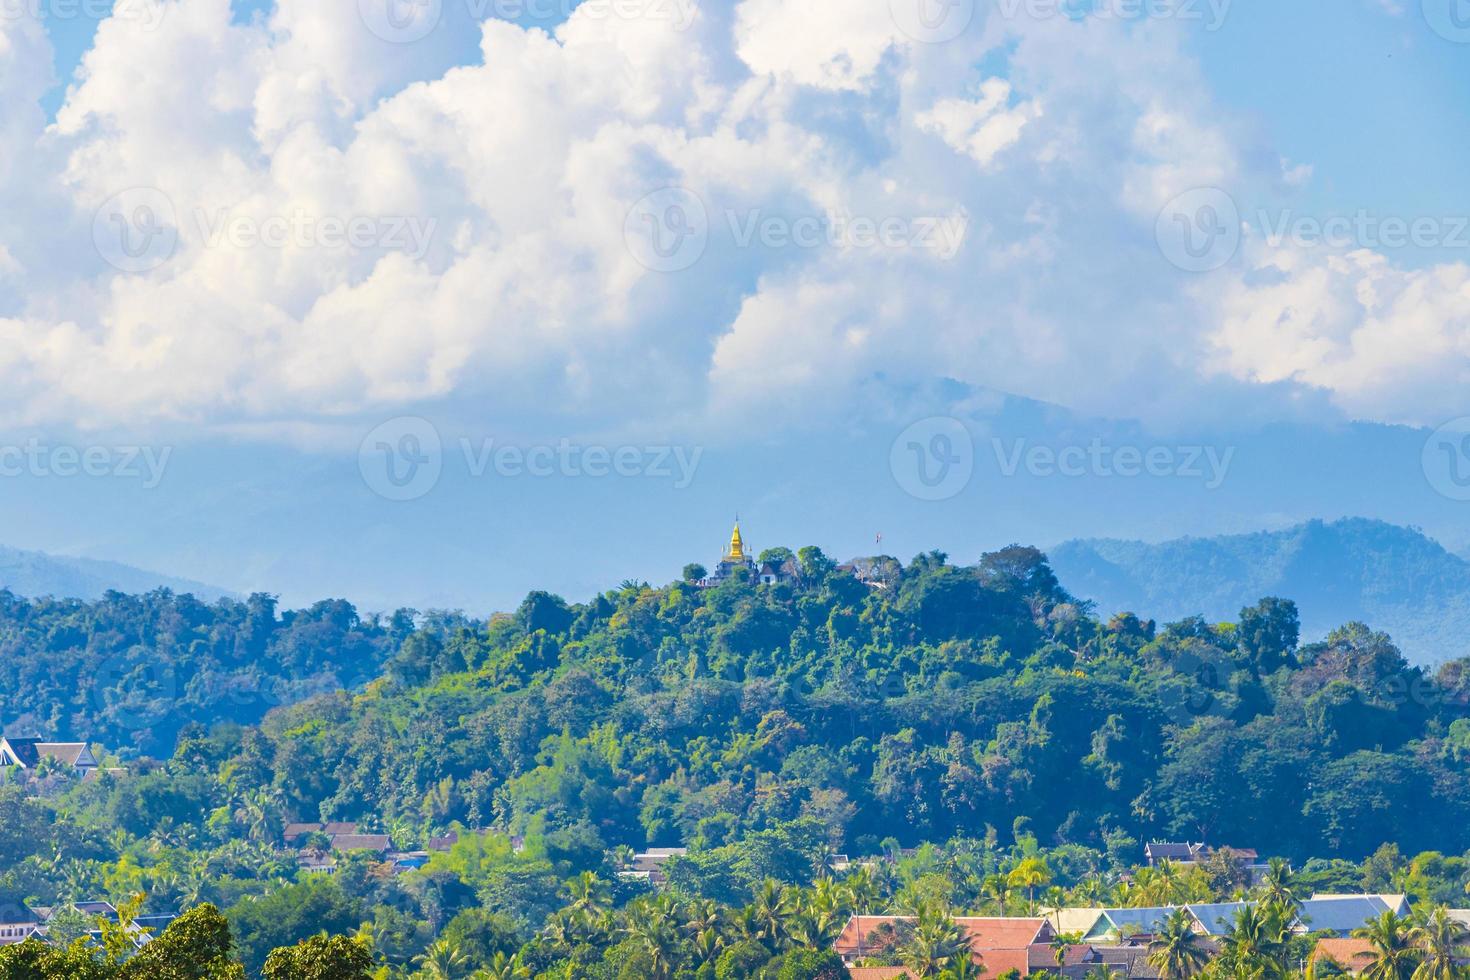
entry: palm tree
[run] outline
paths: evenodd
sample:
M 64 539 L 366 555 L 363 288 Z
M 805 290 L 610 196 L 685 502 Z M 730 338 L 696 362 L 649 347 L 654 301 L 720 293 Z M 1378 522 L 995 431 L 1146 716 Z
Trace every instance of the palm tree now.
M 1155 870 L 1153 897 L 1158 904 L 1175 904 L 1185 897 L 1186 888 L 1180 865 L 1172 860 L 1165 859 L 1161 861 Z
M 1081 943 L 1083 938 L 1080 933 L 1062 933 L 1058 932 L 1050 944 L 1055 959 L 1059 968 L 1064 965 L 1067 953 L 1070 948 Z
M 882 890 L 878 881 L 871 868 L 867 866 L 861 866 L 847 875 L 842 881 L 842 890 L 845 894 L 845 903 L 854 914 L 867 914 L 873 912 L 880 899 Z
M 1470 933 L 1461 922 L 1450 916 L 1444 906 L 1433 909 L 1423 924 L 1412 930 L 1412 937 L 1421 952 L 1422 960 L 1412 974 L 1412 980 L 1457 980 L 1464 975 L 1458 965 L 1458 959 L 1464 946 L 1470 939 Z
M 1284 918 L 1266 906 L 1246 905 L 1237 914 L 1235 920 L 1222 940 L 1224 966 L 1238 977 L 1266 976 L 1275 977 L 1285 974 L 1285 956 L 1288 926 Z
M 595 915 L 606 908 L 606 884 L 594 871 L 584 871 L 576 878 L 571 880 L 566 884 L 571 901 L 571 908 L 576 911 Z
M 796 947 L 807 949 L 824 949 L 833 944 L 841 933 L 842 922 L 834 916 L 818 912 L 809 911 L 798 914 L 789 920 L 786 927 L 786 934 Z
M 784 886 L 772 879 L 766 879 L 758 890 L 750 907 L 761 937 L 769 940 L 773 950 L 779 950 L 785 937 L 785 925 L 791 914 L 791 901 L 790 894 Z
M 1149 945 L 1148 961 L 1158 969 L 1161 980 L 1190 980 L 1202 972 L 1209 960 L 1209 954 L 1201 945 L 1199 935 L 1195 932 L 1193 918 L 1187 910 L 1181 908 L 1175 910 L 1168 918 L 1159 934 Z
M 532 970 L 523 960 L 520 952 L 508 957 L 504 952 L 497 952 L 491 962 L 483 971 L 485 980 L 530 980 L 533 976 Z
M 941 980 L 979 980 L 985 969 L 976 964 L 970 955 L 959 955 L 954 957 L 940 976 Z
M 970 959 L 968 940 L 948 909 L 928 908 L 920 912 L 912 937 L 902 953 L 902 963 L 920 979 L 935 976 L 955 965 L 956 959 Z
M 458 980 L 464 971 L 464 967 L 467 957 L 462 951 L 447 940 L 441 939 L 429 946 L 427 950 L 413 961 L 430 980 Z
M 1264 900 L 1293 908 L 1300 906 L 1295 894 L 1297 884 L 1294 872 L 1289 862 L 1282 858 L 1271 858 L 1268 862 L 1268 868 L 1263 885 L 1264 891 Z
M 1356 937 L 1368 940 L 1371 948 L 1371 962 L 1361 975 L 1368 980 L 1409 980 L 1419 966 L 1419 953 L 1410 930 L 1408 921 L 1390 911 L 1386 911 L 1366 926 L 1353 932 Z
M 685 929 L 696 936 L 707 931 L 717 931 L 724 918 L 723 907 L 717 902 L 710 899 L 696 899 L 686 906 L 684 915 Z
M 1007 915 L 1010 892 L 1010 887 L 1006 876 L 997 874 L 987 875 L 982 884 L 982 892 L 998 914 L 1002 916 Z
M 1027 889 L 1028 907 L 1035 908 L 1035 889 L 1050 883 L 1052 876 L 1051 870 L 1042 858 L 1033 855 L 1022 860 L 1007 874 L 1007 882 L 1010 886 Z
M 724 951 L 725 944 L 716 928 L 711 927 L 700 930 L 693 938 L 692 945 L 695 957 L 700 965 L 713 962 Z
M 626 931 L 640 950 L 648 956 L 650 968 L 650 980 L 667 980 L 672 974 L 677 956 L 679 939 L 669 919 L 661 914 L 636 917 Z

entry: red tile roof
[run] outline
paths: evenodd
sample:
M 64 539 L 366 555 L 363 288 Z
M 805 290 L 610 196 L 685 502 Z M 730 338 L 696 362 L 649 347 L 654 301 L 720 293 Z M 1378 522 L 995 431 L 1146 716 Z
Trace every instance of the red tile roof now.
M 1373 960 L 1373 946 L 1367 939 L 1347 938 L 1325 938 L 1319 940 L 1312 956 L 1313 962 L 1325 957 L 1330 959 L 1351 972 L 1357 973 L 1367 968 Z
M 957 917 L 955 921 L 966 933 L 975 961 L 986 966 L 987 974 L 992 976 L 1013 968 L 1025 974 L 1028 968 L 1028 950 L 1033 944 L 1050 942 L 1055 933 L 1043 918 Z M 872 934 L 885 926 L 892 926 L 899 922 L 914 922 L 913 917 L 897 916 L 852 916 L 833 947 L 840 955 L 851 958 L 876 954 L 889 948 L 892 941 Z

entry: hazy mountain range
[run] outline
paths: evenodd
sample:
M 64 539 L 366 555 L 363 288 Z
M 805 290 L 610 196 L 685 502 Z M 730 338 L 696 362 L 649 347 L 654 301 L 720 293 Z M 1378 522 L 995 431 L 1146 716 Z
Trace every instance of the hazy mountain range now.
M 1391 634 L 1404 653 L 1418 663 L 1433 663 L 1470 654 L 1470 564 L 1418 530 L 1356 517 L 1332 522 L 1312 521 L 1279 531 L 1202 538 L 1188 537 L 1156 543 L 1105 539 L 1071 540 L 1048 552 L 1059 577 L 1071 592 L 1097 602 L 1101 613 L 1129 610 L 1162 622 L 1200 613 L 1210 620 L 1234 619 L 1242 607 L 1270 594 L 1296 600 L 1301 614 L 1304 640 L 1318 639 L 1341 623 L 1357 619 Z
M 98 599 L 109 589 L 126 593 L 141 593 L 165 587 L 180 593 L 191 593 L 202 600 L 211 602 L 230 593 L 226 590 L 201 583 L 151 572 L 118 563 L 83 558 L 63 557 L 0 546 L 0 587 L 26 597 L 54 596 L 59 598 Z

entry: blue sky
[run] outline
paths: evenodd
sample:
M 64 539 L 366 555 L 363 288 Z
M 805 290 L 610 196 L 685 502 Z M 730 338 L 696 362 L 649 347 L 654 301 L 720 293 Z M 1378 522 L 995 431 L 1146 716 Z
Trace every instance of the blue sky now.
M 834 551 L 947 549 L 964 558 L 1008 541 L 1238 531 L 1356 513 L 1419 525 L 1464 548 L 1458 432 L 1470 426 L 1470 190 L 1462 175 L 1469 139 L 1470 46 L 1436 33 L 1451 0 L 1154 3 L 1147 18 L 1108 17 L 1132 0 L 1101 0 L 1089 16 L 1048 16 L 1047 0 L 981 1 L 958 31 L 932 37 L 893 0 L 649 0 L 631 17 L 588 5 L 561 23 L 476 20 L 491 4 L 444 0 L 418 35 L 377 18 L 379 0 L 171 0 L 104 23 L 65 17 L 3 21 L 0 195 L 0 462 L 41 453 L 0 486 L 12 523 L 3 543 L 130 562 L 235 588 L 489 609 L 539 585 L 579 595 L 629 574 L 655 578 L 710 553 L 740 510 L 760 543 L 829 543 Z M 701 450 L 699 477 L 676 489 L 657 477 L 467 475 L 461 445 Z M 1219 487 L 1176 475 L 1131 477 L 1094 458 L 1071 477 L 1040 463 L 997 478 L 996 445 L 1053 451 L 1155 449 L 1166 471 L 1191 448 L 1233 453 Z M 380 450 L 412 473 L 420 456 L 443 470 L 430 489 L 403 502 L 370 471 Z M 968 479 L 939 500 L 902 457 L 946 465 L 959 438 Z M 150 488 L 112 472 L 135 448 L 169 453 L 166 477 Z M 103 475 L 68 477 L 68 452 L 91 450 Z M 1423 242 L 1394 242 L 1393 223 L 1423 225 Z

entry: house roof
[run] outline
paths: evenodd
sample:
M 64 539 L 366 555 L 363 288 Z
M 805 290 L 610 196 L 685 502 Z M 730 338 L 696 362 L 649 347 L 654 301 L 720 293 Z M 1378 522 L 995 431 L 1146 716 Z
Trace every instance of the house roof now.
M 912 975 L 903 967 L 850 967 L 847 972 L 851 980 L 897 980 L 897 978 L 909 977 Z
M 332 849 L 340 851 L 366 850 L 384 852 L 391 848 L 391 842 L 388 835 L 374 834 L 344 834 L 334 835 L 331 840 Z
M 324 825 L 320 823 L 288 823 L 283 832 L 283 837 L 288 840 L 311 833 L 324 832 Z
M 1096 963 L 1102 961 L 1096 947 L 1086 944 L 1072 944 L 1064 947 L 1061 967 L 1065 967 Z M 1055 948 L 1049 944 L 1034 944 L 1028 948 L 1028 963 L 1031 970 L 1044 969 L 1056 970 L 1058 966 Z
M 40 917 L 23 902 L 0 901 L 0 925 L 34 924 L 40 922 Z
M 1030 956 L 1029 949 L 998 949 L 972 950 L 972 960 L 981 967 L 985 976 L 991 978 L 1010 970 L 1015 970 L 1024 977 L 1030 970 Z
M 1353 938 L 1326 938 L 1318 941 L 1311 958 L 1314 963 L 1323 958 L 1330 959 L 1345 969 L 1355 973 L 1365 969 L 1373 960 L 1373 946 L 1368 940 Z
M 1250 903 L 1240 902 L 1229 902 L 1231 903 L 1193 904 L 1186 907 L 1199 923 L 1208 936 L 1222 936 L 1229 931 L 1240 911 L 1248 907 Z
M 850 917 L 834 944 L 834 950 L 843 956 L 857 956 L 887 949 L 891 945 L 881 937 L 873 938 L 872 934 L 885 926 L 892 926 L 899 922 L 914 922 L 913 917 L 895 916 L 867 916 L 855 915 Z
M 1380 900 L 1387 909 L 1391 910 L 1400 915 L 1407 915 L 1410 909 L 1407 895 L 1386 893 L 1349 894 L 1315 893 L 1312 897 L 1312 901 L 1337 901 L 1368 898 Z
M 1307 931 L 1330 931 L 1346 934 L 1363 927 L 1389 909 L 1389 905 L 1377 896 L 1365 895 L 1340 898 L 1316 898 L 1302 902 L 1299 912 L 1299 918 Z
M 1145 856 L 1151 859 L 1192 860 L 1204 849 L 1204 844 L 1199 844 L 1172 842 L 1150 842 L 1145 847 Z
M 1169 907 L 1147 907 L 1143 908 L 1117 908 L 1104 910 L 1104 914 L 1119 934 L 1154 934 L 1159 932 L 1168 918 L 1176 909 Z
M 53 742 L 38 738 L 0 738 L 0 753 L 4 753 L 7 748 L 11 757 L 22 766 L 33 769 L 44 758 L 53 758 L 67 765 L 79 768 L 94 768 L 98 765 L 86 742 Z
M 1034 944 L 1049 942 L 1055 937 L 1055 930 L 1045 918 L 981 917 L 956 917 L 956 923 L 964 929 L 973 950 L 1023 950 Z
M 1104 914 L 1101 908 L 1062 908 L 1049 911 L 1045 917 L 1057 933 L 1086 936 L 1092 932 Z
M 1028 967 L 1028 950 L 1032 945 L 1049 942 L 1056 935 L 1050 924 L 1043 918 L 956 917 L 955 921 L 964 932 L 977 962 L 983 962 L 989 974 L 994 975 L 1014 967 L 1024 974 Z M 881 936 L 874 938 L 872 934 L 883 927 L 916 920 L 912 916 L 851 916 L 834 945 L 835 951 L 844 956 L 866 955 L 889 948 L 891 943 Z

